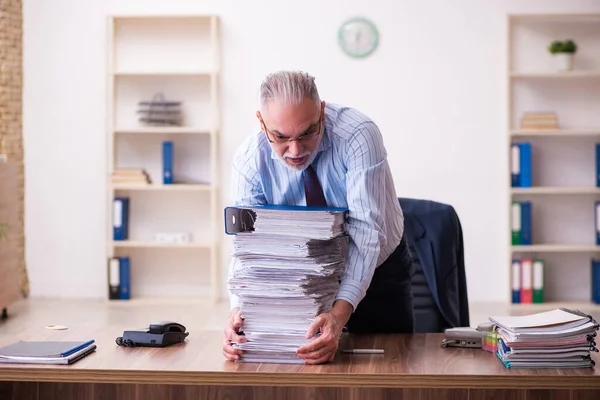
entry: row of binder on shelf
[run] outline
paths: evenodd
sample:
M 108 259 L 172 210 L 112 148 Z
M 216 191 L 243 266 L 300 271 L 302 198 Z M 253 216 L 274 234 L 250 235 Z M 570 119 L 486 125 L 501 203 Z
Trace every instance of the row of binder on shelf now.
M 511 144 L 511 187 L 532 187 L 532 144 L 529 142 L 515 142 Z M 597 187 L 600 187 L 600 143 L 596 143 L 595 152 L 595 171 L 595 183 Z
M 130 257 L 113 257 L 109 259 L 108 268 L 108 273 L 109 299 L 114 300 L 129 300 L 131 297 L 131 292 L 130 287 L 131 283 L 130 274 Z
M 529 201 L 512 201 L 511 236 L 511 245 L 532 245 L 532 203 Z M 594 223 L 595 239 L 596 245 L 600 245 L 600 201 L 595 201 Z
M 543 303 L 544 299 L 544 275 L 545 261 L 541 259 L 521 258 L 523 259 L 514 259 L 512 263 L 512 303 L 521 303 L 525 304 L 534 303 Z

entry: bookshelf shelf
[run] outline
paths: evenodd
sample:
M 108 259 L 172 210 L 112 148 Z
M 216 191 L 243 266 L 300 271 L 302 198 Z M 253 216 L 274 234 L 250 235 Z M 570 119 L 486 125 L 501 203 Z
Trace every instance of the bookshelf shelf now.
M 589 194 L 593 195 L 595 194 L 600 195 L 600 187 L 571 187 L 567 186 L 563 187 L 557 186 L 555 187 L 542 187 L 520 188 L 511 188 L 511 193 L 514 195 L 585 195 Z
M 509 302 L 520 310 L 529 307 L 545 308 L 557 304 L 585 304 L 593 292 L 589 277 L 593 260 L 600 255 L 600 246 L 596 245 L 594 220 L 595 202 L 600 200 L 600 188 L 596 184 L 596 145 L 600 140 L 600 14 L 515 14 L 507 17 L 508 38 L 506 71 L 507 101 L 507 195 L 509 223 L 507 261 L 508 293 Z M 553 41 L 571 39 L 578 45 L 570 68 L 558 62 L 560 58 L 549 53 L 548 47 Z M 531 304 L 528 297 L 524 305 L 515 292 L 524 286 L 544 291 L 543 304 Z
M 113 258 L 126 259 L 130 262 L 129 300 L 135 301 L 141 298 L 159 301 L 180 294 L 201 301 L 215 302 L 219 300 L 221 213 L 219 209 L 218 141 L 220 128 L 220 104 L 219 95 L 220 57 L 219 18 L 215 15 L 122 15 L 109 17 L 107 23 L 108 42 L 107 51 L 107 173 L 106 190 L 107 220 L 106 255 L 107 261 Z M 140 103 L 158 99 L 177 102 L 182 120 L 175 125 L 146 124 L 140 120 Z M 158 233 L 189 234 L 196 241 L 181 244 L 152 241 Z M 125 240 L 115 240 L 113 224 L 124 218 L 128 227 Z M 119 213 L 119 206 L 114 205 L 115 196 L 128 198 L 127 213 Z M 165 182 L 165 167 L 168 163 L 172 168 L 172 183 Z M 171 142 L 172 156 L 165 157 L 165 142 Z M 109 272 L 107 278 L 109 287 L 111 279 Z
M 114 130 L 114 134 L 138 134 L 142 135 L 149 134 L 158 134 L 162 135 L 169 134 L 204 135 L 211 135 L 213 132 L 209 129 L 199 129 L 188 127 L 138 127 L 134 128 L 118 128 Z
M 596 128 L 594 129 L 569 129 L 547 130 L 517 129 L 510 131 L 510 135 L 514 137 L 563 137 L 568 138 L 581 136 L 584 137 L 600 137 L 600 128 Z
M 532 72 L 511 72 L 510 75 L 511 78 L 538 78 L 561 79 L 588 78 L 600 78 L 600 69 L 598 70 L 586 70 L 574 71 L 556 72 L 552 71 Z
M 153 249 L 151 248 L 162 249 L 209 249 L 215 244 L 210 242 L 195 242 L 178 244 L 176 243 L 163 243 L 151 241 L 113 241 L 112 244 L 115 248 L 146 248 Z
M 112 184 L 112 188 L 115 190 L 140 191 L 187 191 L 206 192 L 210 192 L 215 189 L 213 185 L 207 184 L 137 184 Z
M 581 301 L 575 302 L 566 301 L 564 302 L 549 302 L 533 304 L 512 304 L 511 308 L 516 311 L 530 313 L 535 313 L 545 311 L 550 311 L 561 307 L 590 313 L 596 315 L 600 310 L 600 305 L 590 301 L 586 302 Z
M 125 77 L 132 76 L 130 77 L 143 76 L 154 76 L 158 77 L 165 76 L 207 76 L 216 75 L 216 72 L 212 71 L 192 71 L 171 71 L 168 70 L 164 71 L 115 71 L 113 74 L 116 76 L 121 76 Z
M 520 245 L 512 246 L 513 253 L 545 253 L 600 253 L 600 246 L 593 245 L 579 244 L 537 244 L 535 245 Z

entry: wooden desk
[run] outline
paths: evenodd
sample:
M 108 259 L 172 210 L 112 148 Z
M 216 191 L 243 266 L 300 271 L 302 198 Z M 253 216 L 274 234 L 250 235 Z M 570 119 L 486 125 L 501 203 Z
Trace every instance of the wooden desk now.
M 0 364 L 0 399 L 142 399 L 146 400 L 224 398 L 247 399 L 337 398 L 368 399 L 388 398 L 395 399 L 600 399 L 600 372 L 596 369 L 560 370 L 507 370 L 492 353 L 477 349 L 440 348 L 441 334 L 343 337 L 342 344 L 359 348 L 384 348 L 384 355 L 355 355 L 339 354 L 333 363 L 318 366 L 234 363 L 225 361 L 220 351 L 222 332 L 192 331 L 186 343 L 162 349 L 118 347 L 113 340 L 119 333 L 94 330 L 85 333 L 75 330 L 41 332 L 9 341 L 6 337 L 0 338 L 0 347 L 16 340 L 73 340 L 94 338 L 99 346 L 96 352 L 70 366 L 51 366 L 8 364 Z

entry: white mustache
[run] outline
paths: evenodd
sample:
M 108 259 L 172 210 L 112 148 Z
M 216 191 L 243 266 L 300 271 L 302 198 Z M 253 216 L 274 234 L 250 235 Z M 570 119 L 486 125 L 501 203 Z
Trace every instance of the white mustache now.
M 282 156 L 285 158 L 302 158 L 311 154 L 310 152 L 306 152 L 302 154 L 297 156 L 292 156 L 291 154 L 287 153 L 286 153 Z

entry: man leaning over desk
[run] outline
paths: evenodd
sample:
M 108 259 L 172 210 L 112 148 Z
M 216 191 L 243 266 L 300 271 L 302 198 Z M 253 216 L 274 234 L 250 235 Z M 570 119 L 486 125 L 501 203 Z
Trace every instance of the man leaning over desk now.
M 396 194 L 381 133 L 373 121 L 355 109 L 321 101 L 314 79 L 307 73 L 291 71 L 280 71 L 267 76 L 260 86 L 261 109 L 256 113 L 262 130 L 252 135 L 241 144 L 233 159 L 232 191 L 235 205 L 272 204 L 342 207 L 349 209 L 348 232 L 350 237 L 346 265 L 332 310 L 318 315 L 308 329 L 307 337 L 313 337 L 320 329 L 321 337 L 298 349 L 297 354 L 308 364 L 320 364 L 334 359 L 343 327 L 354 333 L 412 333 L 414 324 L 411 282 L 414 268 L 404 233 L 403 215 Z M 237 360 L 242 351 L 232 347 L 231 341 L 246 341 L 237 335 L 242 323 L 237 296 L 231 294 L 231 311 L 228 324 L 224 331 L 223 354 L 228 360 Z M 236 262 L 234 258 L 230 268 L 235 268 Z

